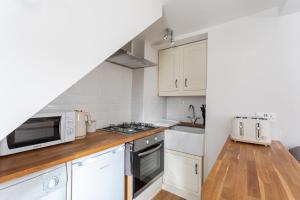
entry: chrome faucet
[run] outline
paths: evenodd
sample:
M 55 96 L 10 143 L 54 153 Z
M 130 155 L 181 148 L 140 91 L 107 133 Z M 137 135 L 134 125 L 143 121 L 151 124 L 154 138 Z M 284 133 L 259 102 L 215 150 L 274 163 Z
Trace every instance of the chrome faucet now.
M 191 111 L 192 111 L 192 116 L 188 116 L 189 120 L 190 118 L 191 120 L 194 125 L 199 118 L 196 117 L 195 108 L 193 105 L 189 105 L 189 106 L 188 110 Z

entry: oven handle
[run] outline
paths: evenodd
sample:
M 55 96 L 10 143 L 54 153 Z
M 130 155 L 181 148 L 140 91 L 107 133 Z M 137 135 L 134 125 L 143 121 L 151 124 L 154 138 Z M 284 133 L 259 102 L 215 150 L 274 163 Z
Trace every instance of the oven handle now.
M 145 152 L 139 153 L 138 156 L 141 157 L 152 153 L 156 151 L 162 147 L 162 144 L 159 144 L 158 146 Z

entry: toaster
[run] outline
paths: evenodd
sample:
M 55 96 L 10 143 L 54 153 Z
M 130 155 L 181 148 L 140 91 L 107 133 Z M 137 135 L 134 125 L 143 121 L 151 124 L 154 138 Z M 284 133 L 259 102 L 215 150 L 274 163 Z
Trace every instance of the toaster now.
M 271 136 L 271 129 L 270 120 L 266 119 L 267 118 L 246 117 L 234 117 L 232 123 L 232 129 L 231 138 L 233 141 L 237 141 L 249 143 L 259 144 L 267 146 L 271 144 L 272 141 Z

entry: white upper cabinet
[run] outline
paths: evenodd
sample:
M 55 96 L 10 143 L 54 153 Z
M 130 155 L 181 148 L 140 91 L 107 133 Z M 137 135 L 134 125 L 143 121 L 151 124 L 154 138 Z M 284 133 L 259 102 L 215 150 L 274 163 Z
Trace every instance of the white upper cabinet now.
M 164 92 L 175 91 L 179 91 L 180 79 L 179 74 L 180 76 L 180 58 L 178 49 L 177 49 L 171 48 L 173 49 L 168 49 L 160 52 L 159 55 L 159 67 L 160 65 L 159 72 L 160 76 L 159 77 L 159 81 L 160 91 Z
M 173 48 L 160 51 L 159 56 L 159 96 L 202 96 L 206 94 L 206 86 L 207 64 L 207 40 L 197 42 Z
M 206 80 L 207 52 L 207 42 L 206 41 L 187 45 L 182 47 L 183 51 L 183 60 L 182 62 L 183 68 L 184 86 L 184 90 L 191 91 L 204 91 L 205 93 L 206 87 Z

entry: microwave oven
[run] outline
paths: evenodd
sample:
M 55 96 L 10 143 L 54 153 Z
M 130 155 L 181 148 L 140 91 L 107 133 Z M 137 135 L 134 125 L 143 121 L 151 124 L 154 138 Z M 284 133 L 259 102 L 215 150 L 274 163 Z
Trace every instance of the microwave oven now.
M 75 140 L 75 122 L 76 124 L 75 116 L 75 112 L 63 112 L 59 113 L 46 113 L 38 114 L 28 120 L 16 129 L 3 139 L 0 143 L 0 156 L 2 156 L 16 153 L 31 150 L 49 146 L 69 142 Z
M 264 118 L 246 117 L 235 117 L 232 122 L 232 128 L 231 139 L 235 141 L 250 143 L 259 144 L 267 146 L 271 144 L 272 141 L 271 128 L 270 120 Z

